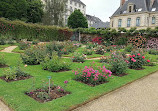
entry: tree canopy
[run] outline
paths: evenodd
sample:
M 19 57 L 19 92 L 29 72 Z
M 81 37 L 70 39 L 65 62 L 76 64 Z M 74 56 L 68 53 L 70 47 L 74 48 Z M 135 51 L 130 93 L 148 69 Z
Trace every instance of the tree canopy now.
M 28 22 L 34 22 L 32 23 L 40 22 L 43 14 L 43 6 L 41 1 L 39 0 L 0 0 L 0 17 L 4 17 L 8 19 L 13 20 L 17 19 L 22 20 Z
M 68 26 L 71 28 L 88 28 L 88 25 L 86 17 L 79 11 L 81 10 L 76 10 L 69 16 L 68 21 Z

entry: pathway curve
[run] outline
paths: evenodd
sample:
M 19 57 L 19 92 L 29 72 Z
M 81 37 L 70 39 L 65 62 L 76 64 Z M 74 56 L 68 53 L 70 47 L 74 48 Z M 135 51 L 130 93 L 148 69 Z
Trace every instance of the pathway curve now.
M 158 111 L 158 72 L 141 79 L 134 82 L 128 85 L 116 90 L 93 101 L 74 110 L 75 111 Z
M 12 51 L 17 47 L 19 46 L 10 46 L 4 49 L 5 50 L 0 51 L 1 52 L 14 53 Z
M 4 103 L 0 100 L 0 111 L 11 111 Z

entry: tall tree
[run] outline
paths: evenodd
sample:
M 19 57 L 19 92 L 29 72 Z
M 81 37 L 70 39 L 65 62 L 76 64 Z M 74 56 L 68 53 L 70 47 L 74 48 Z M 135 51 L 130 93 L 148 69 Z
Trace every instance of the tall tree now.
M 27 10 L 27 20 L 28 18 L 27 22 L 38 23 L 36 22 L 41 22 L 42 21 L 42 17 L 44 13 L 43 12 L 43 5 L 41 1 L 42 0 L 27 0 L 28 5 Z
M 45 7 L 44 11 L 43 24 L 48 25 L 54 25 L 61 26 L 65 25 L 63 23 L 64 19 L 64 15 L 66 11 L 65 7 L 66 3 L 66 0 L 45 0 Z
M 26 0 L 0 0 L 0 17 L 4 17 L 12 20 L 17 19 L 21 19 L 26 18 L 27 8 L 27 4 Z
M 88 28 L 88 25 L 86 17 L 79 11 L 81 10 L 76 10 L 69 16 L 68 21 L 68 26 L 71 28 L 80 28 L 78 27 L 83 28 Z

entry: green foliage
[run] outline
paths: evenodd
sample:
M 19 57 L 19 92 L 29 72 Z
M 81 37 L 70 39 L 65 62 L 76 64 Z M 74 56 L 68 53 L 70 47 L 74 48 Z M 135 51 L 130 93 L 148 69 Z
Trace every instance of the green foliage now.
M 109 62 L 110 57 L 108 56 L 102 56 L 100 59 L 101 64 L 102 63 L 106 63 Z
M 65 7 L 66 5 L 66 0 L 46 0 L 45 3 L 46 7 L 45 5 L 45 12 L 43 18 L 43 24 L 46 25 L 52 25 L 63 26 L 64 16 L 63 16 L 66 12 L 65 13 L 66 9 Z
M 56 40 L 59 41 L 70 40 L 70 39 L 72 35 L 72 30 L 65 28 L 61 28 L 54 26 L 47 26 L 34 24 L 26 23 L 19 21 L 10 21 L 3 19 L 5 18 L 0 18 L 0 27 L 1 33 L 0 31 L 0 36 L 4 35 L 4 37 L 6 37 L 5 35 L 9 36 L 10 38 L 19 40 L 20 39 L 34 40 L 37 39 L 41 41 L 52 41 Z M 7 28 L 4 28 L 5 27 Z
M 154 49 L 150 49 L 148 52 L 150 53 L 148 54 L 158 55 L 158 50 Z
M 6 61 L 4 57 L 4 55 L 0 54 L 0 67 L 6 65 Z
M 73 62 L 83 62 L 81 63 L 85 62 L 86 56 L 86 55 L 78 53 L 74 53 L 72 59 Z
M 133 46 L 134 45 L 130 44 L 126 46 L 125 49 L 126 52 L 131 52 L 133 48 Z
M 0 17 L 4 17 L 9 19 L 12 20 L 18 19 L 23 21 L 30 22 L 34 23 L 41 22 L 41 20 L 43 13 L 43 8 L 42 8 L 43 6 L 41 1 L 39 0 L 1 0 L 0 3 Z
M 7 81 L 10 80 L 16 80 L 21 77 L 26 77 L 31 76 L 26 73 L 18 66 L 19 67 L 10 67 L 10 68 L 5 70 L 3 74 L 4 74 L 5 78 Z
M 91 49 L 84 49 L 83 52 L 83 54 L 88 55 L 92 55 L 93 54 L 93 50 Z
M 32 43 L 33 45 L 37 45 L 40 41 L 36 39 L 37 40 L 33 40 Z
M 81 10 L 76 10 L 69 16 L 68 21 L 68 25 L 69 27 L 74 29 L 75 28 L 79 28 L 79 27 L 83 28 L 87 28 L 88 26 L 87 20 L 85 16 L 79 11 Z
M 36 23 L 41 22 L 42 21 L 42 17 L 44 13 L 43 10 L 43 5 L 41 0 L 26 0 L 27 2 L 27 15 L 26 13 L 27 17 L 27 22 Z
M 18 46 L 20 50 L 24 50 L 30 47 L 31 45 L 31 43 L 27 41 L 20 41 L 18 45 Z
M 66 61 L 62 59 L 59 57 L 58 57 L 57 53 L 53 52 L 53 54 L 50 60 L 49 56 L 45 57 L 44 62 L 41 63 L 43 69 L 46 70 L 53 72 L 65 71 L 70 70 L 71 61 L 70 63 L 70 61 Z
M 125 60 L 125 59 L 120 52 L 114 52 L 111 56 L 110 63 L 111 67 L 111 71 L 114 73 L 118 75 L 121 74 L 125 74 L 127 70 L 128 66 Z
M 104 55 L 104 54 L 106 51 L 104 46 L 100 45 L 98 45 L 95 49 L 95 53 L 98 54 Z
M 121 39 L 120 37 L 118 41 L 117 39 L 115 44 L 118 45 L 126 45 L 128 40 L 127 38 L 123 37 L 121 37 Z
M 128 67 L 132 69 L 142 69 L 144 64 L 145 64 L 145 56 L 143 55 L 144 54 L 138 51 L 133 51 L 131 54 L 129 59 L 128 60 L 129 62 Z

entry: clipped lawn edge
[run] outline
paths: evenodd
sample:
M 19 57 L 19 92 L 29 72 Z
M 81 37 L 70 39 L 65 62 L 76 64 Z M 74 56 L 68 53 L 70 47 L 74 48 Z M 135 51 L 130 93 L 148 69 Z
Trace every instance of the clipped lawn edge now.
M 158 70 L 156 71 L 155 71 L 146 75 L 143 76 L 128 83 L 119 87 L 108 92 L 102 94 L 93 98 L 89 99 L 89 100 L 84 102 L 84 103 L 76 105 L 77 106 L 72 106 L 71 108 L 66 110 L 67 111 L 71 111 L 83 106 L 84 105 L 89 103 L 100 98 L 101 97 L 107 94 L 113 93 L 112 92 L 127 86 L 128 85 L 129 85 L 135 82 L 136 81 L 143 79 L 157 72 L 158 72 Z
M 8 107 L 8 109 L 11 111 L 15 111 L 10 107 L 8 106 L 10 105 L 6 103 L 3 99 L 3 98 L 0 97 L 0 101 L 4 103 L 3 104 L 7 107 Z

